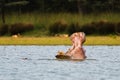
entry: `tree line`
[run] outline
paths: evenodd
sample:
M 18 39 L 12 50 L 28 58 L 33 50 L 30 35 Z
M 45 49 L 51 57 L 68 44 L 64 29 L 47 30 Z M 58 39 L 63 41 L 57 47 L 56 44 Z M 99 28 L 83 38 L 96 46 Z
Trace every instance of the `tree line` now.
M 82 13 L 89 13 L 96 12 L 94 13 L 99 12 L 97 13 L 102 12 L 120 12 L 120 0 L 0 0 L 0 5 L 1 5 L 3 1 L 5 4 L 13 2 L 22 1 L 28 1 L 29 3 L 23 6 L 17 5 L 16 6 L 18 7 L 12 6 L 7 7 L 7 9 L 19 10 L 17 9 L 19 8 L 23 11 L 32 11 L 47 12 L 68 12 L 77 13 L 75 12 Z

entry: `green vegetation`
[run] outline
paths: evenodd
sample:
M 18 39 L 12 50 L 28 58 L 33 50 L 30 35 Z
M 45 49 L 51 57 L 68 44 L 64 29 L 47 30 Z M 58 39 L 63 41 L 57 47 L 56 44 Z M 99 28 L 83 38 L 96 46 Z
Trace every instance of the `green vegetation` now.
M 1 36 L 0 40 L 0 44 L 3 45 L 9 44 L 13 44 L 17 45 L 18 44 L 22 45 L 23 44 L 27 45 L 31 44 L 36 45 L 60 45 L 58 44 L 69 45 L 71 41 L 67 38 L 61 37 L 63 38 L 59 37 L 61 35 L 68 34 L 67 36 L 75 32 L 77 32 L 81 31 L 85 32 L 87 36 L 87 40 L 86 45 L 112 45 L 112 44 L 116 45 L 120 45 L 119 41 L 120 29 L 120 4 L 119 6 L 120 1 L 110 0 L 102 1 L 80 0 L 26 0 L 15 0 L 17 1 L 11 0 L 2 0 L 1 2 L 0 0 L 1 5 L 1 9 L 0 30 L 0 36 Z M 14 34 L 18 36 L 17 38 L 9 37 L 14 35 Z M 57 37 L 52 37 L 56 35 Z M 108 36 L 111 35 L 113 36 Z
M 23 23 L 31 23 L 35 25 L 39 25 L 39 26 L 41 25 L 48 26 L 56 22 L 57 21 L 63 20 L 67 22 L 68 24 L 72 23 L 76 23 L 77 22 L 81 24 L 81 25 L 92 22 L 103 20 L 105 20 L 109 22 L 120 22 L 120 14 L 118 13 L 111 13 L 95 14 L 88 14 L 86 15 L 74 13 L 43 13 L 33 12 L 31 13 L 27 13 L 18 15 L 15 13 L 10 14 L 6 15 L 6 23 L 10 24 L 22 22 Z M 1 20 L 0 22 L 2 22 Z
M 35 13 L 31 12 L 33 13 L 27 13 L 19 15 L 18 15 L 15 13 L 11 14 L 7 14 L 6 17 L 6 22 L 8 26 L 11 26 L 17 24 L 21 24 L 22 22 L 23 26 L 25 24 L 31 24 L 34 28 L 34 30 L 28 32 L 22 33 L 22 35 L 27 36 L 50 36 L 50 34 L 55 33 L 53 34 L 62 33 L 66 33 L 70 34 L 75 32 L 70 30 L 74 30 L 73 27 L 77 27 L 77 31 L 81 31 L 81 29 L 79 30 L 78 28 L 84 25 L 88 27 L 89 27 L 89 23 L 91 27 L 91 24 L 95 22 L 96 23 L 98 23 L 102 21 L 104 22 L 108 22 L 116 24 L 120 23 L 120 17 L 119 19 L 120 14 L 118 13 L 105 13 L 97 15 L 98 14 L 90 14 L 86 15 L 74 13 L 43 13 L 33 12 Z M 54 27 L 53 30 L 50 28 L 52 26 Z M 3 33 L 6 32 L 8 31 L 3 31 Z M 100 26 L 103 27 L 102 25 L 99 25 L 100 28 Z M 66 29 L 66 26 L 70 26 L 68 27 Z M 109 26 L 107 29 L 109 30 Z M 89 29 L 89 30 L 93 30 L 91 29 L 93 28 Z M 6 35 L 10 35 L 9 33 Z M 3 24 L 1 23 L 0 23 L 1 25 Z M 94 25 L 97 27 L 98 27 L 98 26 Z M 86 29 L 82 30 L 83 31 Z M 0 22 L 2 22 L 1 20 Z M 4 27 L 3 29 L 5 29 Z M 49 30 L 51 29 L 51 31 Z M 26 29 L 25 31 L 27 31 Z M 112 32 L 111 34 L 113 34 Z M 61 27 L 62 26 L 64 27 Z M 65 29 L 67 30 L 64 30 Z M 54 32 L 55 31 L 57 32 Z
M 69 38 L 67 37 L 20 37 L 16 38 L 10 37 L 1 37 L 0 40 L 0 45 L 71 45 L 71 42 Z M 87 41 L 86 39 L 85 45 L 120 45 L 120 37 L 118 36 L 88 36 L 86 37 Z
M 22 10 L 25 11 L 33 11 L 37 10 L 35 11 L 46 12 L 74 12 L 87 13 L 96 12 L 94 13 L 107 12 L 109 11 L 114 12 L 120 12 L 120 1 L 118 0 L 0 0 L 0 4 L 1 2 L 3 6 L 3 4 L 7 7 L 11 7 L 11 10 L 18 11 Z M 6 9 L 10 11 L 10 8 Z M 22 6 L 19 6 L 20 5 Z M 14 7 L 15 6 L 17 7 Z M 21 9 L 18 9 L 19 8 Z

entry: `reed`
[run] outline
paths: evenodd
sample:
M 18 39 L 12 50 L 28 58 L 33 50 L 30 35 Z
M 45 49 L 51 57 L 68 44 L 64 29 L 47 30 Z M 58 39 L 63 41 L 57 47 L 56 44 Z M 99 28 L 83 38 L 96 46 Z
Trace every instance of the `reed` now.
M 49 34 L 49 29 L 50 29 L 49 27 L 54 24 L 55 24 L 55 22 L 61 21 L 65 21 L 68 26 L 70 26 L 72 24 L 76 24 L 76 23 L 80 25 L 81 26 L 89 23 L 103 21 L 111 22 L 116 23 L 120 22 L 120 14 L 118 13 L 110 13 L 94 14 L 85 14 L 69 13 L 45 13 L 33 12 L 31 13 L 23 13 L 18 15 L 17 13 L 6 14 L 6 24 L 10 25 L 13 24 L 18 23 L 22 23 L 29 24 L 29 23 L 34 25 L 35 26 L 35 30 L 27 33 L 27 34 L 25 33 L 26 36 L 35 35 L 37 36 L 46 35 L 48 36 Z M 2 22 L 0 18 L 0 23 L 1 21 L 0 25 L 2 25 Z
M 86 15 L 74 13 L 43 13 L 34 12 L 30 13 L 26 13 L 18 15 L 17 13 L 7 14 L 6 17 L 6 23 L 9 24 L 17 23 L 21 22 L 26 23 L 41 24 L 46 25 L 44 26 L 49 26 L 55 22 L 57 21 L 64 20 L 69 24 L 78 22 L 79 23 L 82 25 L 87 23 L 94 22 L 98 21 L 105 20 L 112 22 L 120 22 L 120 14 L 118 13 L 111 13 L 95 14 L 88 14 Z M 0 22 L 2 22 L 1 19 Z

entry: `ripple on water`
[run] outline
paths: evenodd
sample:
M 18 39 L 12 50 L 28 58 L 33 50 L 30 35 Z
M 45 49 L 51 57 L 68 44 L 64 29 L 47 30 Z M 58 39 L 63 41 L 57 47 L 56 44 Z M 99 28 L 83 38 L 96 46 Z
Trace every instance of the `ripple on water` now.
M 119 68 L 120 64 L 120 46 L 84 46 L 84 47 L 86 50 L 87 59 L 83 61 L 62 60 L 59 60 L 55 59 L 55 56 L 58 50 L 63 50 L 64 52 L 71 46 L 0 46 L 0 80 L 62 80 L 60 79 L 67 80 L 119 80 L 120 78 L 119 76 L 120 72 Z

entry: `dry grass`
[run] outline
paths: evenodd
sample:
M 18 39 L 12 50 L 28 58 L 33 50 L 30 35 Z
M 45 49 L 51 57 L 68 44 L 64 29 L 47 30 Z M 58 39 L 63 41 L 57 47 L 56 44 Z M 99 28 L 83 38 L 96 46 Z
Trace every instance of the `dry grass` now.
M 88 36 L 87 39 L 88 40 L 84 43 L 87 45 L 120 45 L 120 36 L 95 36 L 97 37 L 93 36 Z
M 16 38 L 10 37 L 0 37 L 0 45 L 71 45 L 71 42 L 69 38 L 63 37 L 20 37 Z M 85 45 L 120 45 L 120 36 L 87 36 L 86 39 Z
M 18 38 L 8 37 L 3 37 L 1 38 L 0 39 L 0 45 L 59 45 L 63 44 L 67 45 L 70 44 L 70 40 L 67 38 L 53 37 L 23 37 L 19 38 L 18 36 Z

